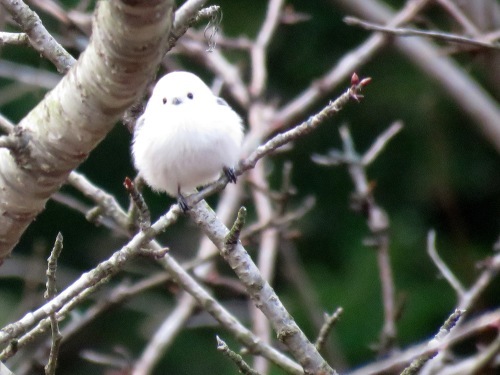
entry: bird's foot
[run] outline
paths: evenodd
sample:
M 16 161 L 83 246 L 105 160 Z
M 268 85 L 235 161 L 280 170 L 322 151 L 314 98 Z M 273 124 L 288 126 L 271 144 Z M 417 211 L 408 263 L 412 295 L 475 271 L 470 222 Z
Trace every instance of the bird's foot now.
M 225 175 L 228 179 L 228 181 L 232 183 L 236 183 L 237 179 L 237 177 L 235 173 L 234 168 L 228 167 L 223 167 L 223 171 Z
M 189 206 L 185 198 L 182 194 L 180 190 L 180 185 L 178 188 L 178 199 L 177 197 L 178 204 L 182 211 L 185 213 L 189 210 Z

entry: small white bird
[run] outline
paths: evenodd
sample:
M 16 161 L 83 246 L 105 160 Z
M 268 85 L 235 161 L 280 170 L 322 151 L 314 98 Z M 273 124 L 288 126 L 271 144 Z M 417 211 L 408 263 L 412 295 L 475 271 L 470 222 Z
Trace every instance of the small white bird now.
M 196 187 L 205 185 L 217 179 L 223 170 L 231 183 L 236 181 L 233 168 L 239 159 L 243 133 L 242 119 L 231 109 L 223 99 L 216 97 L 200 78 L 189 72 L 174 72 L 166 75 L 157 82 L 143 114 L 138 120 L 134 132 L 132 151 L 135 166 L 144 179 L 154 190 L 161 191 L 178 198 L 182 209 L 188 210 L 183 194 L 195 192 Z

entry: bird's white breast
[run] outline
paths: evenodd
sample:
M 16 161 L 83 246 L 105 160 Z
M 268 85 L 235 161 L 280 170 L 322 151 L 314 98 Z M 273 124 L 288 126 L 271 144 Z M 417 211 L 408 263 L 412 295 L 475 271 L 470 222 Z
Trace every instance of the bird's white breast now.
M 145 113 L 138 122 L 138 128 L 135 132 L 133 150 L 135 165 L 146 181 L 153 189 L 166 192 L 170 195 L 176 196 L 180 187 L 180 192 L 191 192 L 197 187 L 217 179 L 224 167 L 233 167 L 238 161 L 243 134 L 241 120 L 237 114 L 227 106 L 218 104 L 215 99 L 204 102 L 188 102 L 175 106 L 166 106 L 164 110 L 160 105 L 148 106 Z

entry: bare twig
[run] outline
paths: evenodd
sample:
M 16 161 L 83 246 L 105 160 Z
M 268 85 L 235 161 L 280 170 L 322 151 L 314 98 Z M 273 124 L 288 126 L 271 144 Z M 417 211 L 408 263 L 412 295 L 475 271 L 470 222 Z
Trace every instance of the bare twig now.
M 14 130 L 14 126 L 15 126 L 11 121 L 0 113 L 0 128 L 4 133 L 9 134 L 10 132 Z
M 189 0 L 184 2 L 182 6 L 175 12 L 175 18 L 171 32 L 172 34 L 177 35 L 182 34 L 189 26 L 189 20 L 194 19 L 198 12 L 204 5 L 208 0 Z
M 252 354 L 264 356 L 290 374 L 299 375 L 303 374 L 301 367 L 278 351 L 264 344 L 259 340 L 235 318 L 205 290 L 171 257 L 167 256 L 160 260 L 161 263 L 169 273 L 173 275 L 181 287 L 192 295 L 203 308 L 215 318 L 224 328 L 229 330 L 239 342 L 246 346 Z M 206 203 L 199 203 L 196 207 L 188 212 L 195 210 Z M 217 222 L 216 218 L 212 216 L 212 222 Z
M 235 170 L 235 175 L 237 176 L 254 167 L 258 161 L 280 147 L 312 132 L 323 123 L 326 119 L 342 110 L 351 99 L 358 98 L 361 91 L 371 80 L 367 78 L 361 80 L 358 84 L 352 85 L 341 95 L 336 100 L 332 101 L 320 111 L 311 117 L 306 121 L 283 133 L 278 134 L 269 140 L 264 144 L 258 147 L 245 159 L 240 161 L 239 165 Z M 227 178 L 224 176 L 199 192 L 186 197 L 187 202 L 189 207 L 192 207 L 207 196 L 223 189 L 228 182 Z
M 434 340 L 413 346 L 397 353 L 395 353 L 384 359 L 367 365 L 349 373 L 349 375 L 369 375 L 386 374 L 404 366 L 405 366 L 416 358 L 433 352 L 437 350 L 443 350 L 463 341 L 472 336 L 487 329 L 498 326 L 500 322 L 500 309 L 495 310 L 472 319 L 453 330 L 450 334 L 445 336 L 441 341 Z
M 480 296 L 484 291 L 490 284 L 493 279 L 499 274 L 500 270 L 500 253 L 497 253 L 496 255 L 489 259 L 485 262 L 485 268 L 474 284 L 463 294 L 459 302 L 458 307 L 459 309 L 469 311 L 473 307 Z
M 259 375 L 259 372 L 254 370 L 244 361 L 242 357 L 230 349 L 226 343 L 217 336 L 216 335 L 217 343 L 217 350 L 221 351 L 224 355 L 228 357 L 238 368 L 240 373 L 247 375 Z
M 463 311 L 459 310 L 455 310 L 448 318 L 435 336 L 430 342 L 429 345 L 442 342 L 444 338 L 448 335 L 462 315 Z M 438 351 L 436 348 L 436 350 L 425 353 L 414 360 L 400 375 L 413 375 L 417 374 L 424 365 L 431 359 L 437 355 Z
M 266 230 L 262 231 L 258 251 L 258 256 L 257 263 L 264 279 L 272 284 L 273 280 L 275 263 L 279 241 L 279 231 L 275 228 L 269 226 Z M 271 343 L 271 339 L 272 331 L 269 322 L 259 309 L 252 305 L 250 311 L 253 331 L 257 334 L 260 339 L 269 344 Z M 268 222 L 273 218 L 273 208 L 270 200 L 268 196 L 260 191 L 253 189 L 252 194 L 256 209 L 259 221 Z M 265 163 L 259 163 L 250 173 L 249 177 L 255 183 L 268 187 L 267 180 L 265 174 Z M 255 370 L 267 374 L 269 365 L 265 358 L 259 357 L 255 357 L 253 364 Z
M 330 332 L 333 327 L 338 321 L 343 312 L 343 308 L 339 306 L 333 314 L 329 315 L 325 313 L 324 318 L 325 322 L 321 328 L 315 343 L 315 345 L 318 351 L 322 350 L 323 347 Z
M 329 366 L 309 341 L 282 304 L 270 285 L 262 278 L 258 269 L 253 262 L 246 251 L 238 240 L 238 236 L 244 221 L 245 209 L 240 209 L 237 220 L 230 231 L 214 217 L 214 213 L 204 204 L 200 203 L 189 212 L 191 217 L 196 223 L 217 246 L 224 258 L 235 272 L 247 289 L 247 291 L 259 308 L 269 320 L 280 341 L 286 345 L 291 353 L 301 365 L 306 373 L 313 373 L 336 374 L 334 370 Z
M 433 341 L 442 342 L 443 340 L 451 331 L 456 325 L 459 320 L 462 316 L 465 311 L 463 310 L 456 309 L 448 318 L 435 336 L 433 340 L 432 339 L 431 344 Z
M 57 292 L 56 281 L 57 261 L 61 253 L 63 246 L 63 238 L 60 232 L 58 234 L 54 246 L 48 259 L 48 266 L 46 274 L 47 276 L 46 291 L 44 296 L 46 300 L 50 300 L 56 296 Z M 50 314 L 50 316 L 52 335 L 52 343 L 48 362 L 45 368 L 45 375 L 54 375 L 56 369 L 60 346 L 62 338 L 59 328 L 58 320 L 55 311 Z
M 403 127 L 403 123 L 400 121 L 396 121 L 387 129 L 379 136 L 377 138 L 370 148 L 366 151 L 362 157 L 362 164 L 365 166 L 369 166 L 375 159 L 385 147 L 392 138 L 401 131 Z
M 246 240 L 250 237 L 267 229 L 271 228 L 275 228 L 281 231 L 285 230 L 293 223 L 300 219 L 309 212 L 314 206 L 317 200 L 312 196 L 308 196 L 303 202 L 297 209 L 283 214 L 272 217 L 267 221 L 259 222 L 249 225 L 243 230 L 241 237 L 242 239 Z
M 442 275 L 448 282 L 455 291 L 457 295 L 459 300 L 461 300 L 465 294 L 465 290 L 460 282 L 449 268 L 440 257 L 437 252 L 435 245 L 436 237 L 436 231 L 432 230 L 428 232 L 427 241 L 427 250 L 429 255 L 438 269 Z
M 29 39 L 26 33 L 16 33 L 4 32 L 0 32 L 0 47 L 4 46 L 5 45 L 29 45 Z
M 31 67 L 27 65 L 11 62 L 7 60 L 0 60 L 0 77 L 6 78 L 23 84 L 28 86 L 32 91 L 34 87 L 48 90 L 54 88 L 61 79 L 61 78 L 58 74 L 44 70 Z
M 0 344 L 7 342 L 25 332 L 33 325 L 50 315 L 50 314 L 59 310 L 70 300 L 101 280 L 105 279 L 121 270 L 126 262 L 140 253 L 142 247 L 149 243 L 157 234 L 177 219 L 180 210 L 171 210 L 152 225 L 150 229 L 146 232 L 140 232 L 135 235 L 126 246 L 116 252 L 108 259 L 100 263 L 97 267 L 90 271 L 81 275 L 77 280 L 58 295 L 41 307 L 26 315 L 18 321 L 7 326 L 0 330 Z
M 272 130 L 280 129 L 288 126 L 302 116 L 321 98 L 329 93 L 351 74 L 354 71 L 358 70 L 374 56 L 386 43 L 386 39 L 383 35 L 377 34 L 371 36 L 363 43 L 356 48 L 347 53 L 325 74 L 316 80 L 305 90 L 295 98 L 279 109 L 273 119 L 273 125 Z M 414 18 L 420 11 L 430 0 L 419 0 L 418 2 L 410 1 L 395 15 L 392 18 L 389 25 L 394 27 L 405 23 Z
M 490 95 L 468 74 L 455 62 L 451 58 L 447 58 L 430 42 L 420 39 L 395 39 L 393 43 L 396 48 L 409 58 L 409 60 L 442 86 L 453 100 L 457 103 L 458 107 L 468 115 L 484 134 L 486 139 L 494 145 L 500 151 L 500 110 L 497 101 Z M 387 26 L 394 27 L 399 25 L 394 22 L 396 15 L 380 1 L 376 0 L 331 0 L 359 16 L 373 22 L 382 23 L 388 22 Z M 425 5 L 430 0 L 407 1 L 407 7 Z
M 381 333 L 378 348 L 379 352 L 385 353 L 391 349 L 396 337 L 396 311 L 394 283 L 389 255 L 389 218 L 386 212 L 376 204 L 371 187 L 366 175 L 365 166 L 371 163 L 388 142 L 400 129 L 402 125 L 396 122 L 379 137 L 364 156 L 360 156 L 356 151 L 348 128 L 344 125 L 339 129 L 343 144 L 343 152 L 341 153 L 335 150 L 331 151 L 329 156 L 313 156 L 313 160 L 324 165 L 337 165 L 342 163 L 346 164 L 356 191 L 353 200 L 353 208 L 365 216 L 367 220 L 367 224 L 372 234 L 372 238 L 367 243 L 374 246 L 377 250 L 377 258 L 381 283 L 382 295 L 384 310 L 384 323 Z
M 73 65 L 76 60 L 53 38 L 43 25 L 38 15 L 34 12 L 21 0 L 0 0 L 6 10 L 11 14 L 13 18 L 27 35 L 30 43 L 36 51 L 54 64 L 60 73 L 65 73 Z
M 431 38 L 437 40 L 442 40 L 447 42 L 458 43 L 468 45 L 476 46 L 489 49 L 500 50 L 500 44 L 487 42 L 458 35 L 441 32 L 404 28 L 396 28 L 378 25 L 352 17 L 345 17 L 344 22 L 351 26 L 357 26 L 368 30 L 377 31 L 398 36 L 418 36 Z
M 491 364 L 494 370 L 495 366 L 498 370 L 498 360 L 495 364 L 495 358 L 500 354 L 500 334 L 497 333 L 496 339 L 487 347 L 482 350 L 477 354 L 458 363 L 446 366 L 446 367 L 438 373 L 441 375 L 451 375 L 474 374 L 488 373 L 490 371 L 484 368 L 490 364 Z
M 240 71 L 223 56 L 217 49 L 208 54 L 207 55 L 205 45 L 200 42 L 190 39 L 184 38 L 178 45 L 179 50 L 185 54 L 199 60 L 211 71 L 223 79 L 225 85 L 232 97 L 240 105 L 244 108 L 247 108 L 250 103 L 250 96 L 246 86 L 242 80 Z
M 150 228 L 151 224 L 151 216 L 149 210 L 145 201 L 142 195 L 136 187 L 134 183 L 129 179 L 131 178 L 125 177 L 124 185 L 130 196 L 132 201 L 137 209 L 139 220 L 139 225 L 140 229 L 144 231 Z
M 69 176 L 67 182 L 76 189 L 83 193 L 88 198 L 99 205 L 102 209 L 102 213 L 113 219 L 122 229 L 129 230 L 127 215 L 117 202 L 115 197 L 96 186 L 83 175 L 77 172 L 72 172 Z
M 253 97 L 257 97 L 261 95 L 267 83 L 267 72 L 266 59 L 267 55 L 266 50 L 268 46 L 276 28 L 279 24 L 281 12 L 284 2 L 284 0 L 271 0 L 268 4 L 268 9 L 266 13 L 266 17 L 252 48 L 251 53 L 252 79 L 249 87 L 249 91 Z
M 448 0 L 435 0 L 438 4 L 450 14 L 464 29 L 466 33 L 477 37 L 480 33 L 480 31 L 464 12 L 461 11 L 455 2 Z

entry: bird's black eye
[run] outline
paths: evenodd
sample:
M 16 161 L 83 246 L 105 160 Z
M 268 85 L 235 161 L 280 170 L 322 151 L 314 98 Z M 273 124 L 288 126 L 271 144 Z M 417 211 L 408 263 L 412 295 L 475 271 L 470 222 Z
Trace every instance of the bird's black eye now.
M 193 99 L 194 96 L 193 95 L 190 91 L 187 95 L 187 96 L 189 99 Z
M 162 100 L 163 104 L 166 104 L 167 103 L 167 99 L 165 96 Z

